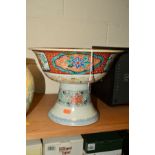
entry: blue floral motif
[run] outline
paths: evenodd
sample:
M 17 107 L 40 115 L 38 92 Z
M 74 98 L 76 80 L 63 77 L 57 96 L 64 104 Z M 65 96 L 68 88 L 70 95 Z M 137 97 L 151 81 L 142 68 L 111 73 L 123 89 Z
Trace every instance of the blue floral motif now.
M 79 58 L 80 57 L 75 57 L 71 56 L 70 59 L 71 60 L 67 60 L 68 66 L 69 67 L 73 67 L 80 68 L 81 67 L 86 68 L 87 65 L 90 64 L 90 63 L 87 56 L 84 56 L 83 59 Z
M 65 73 L 72 74 L 70 75 L 75 75 L 77 74 L 82 75 L 86 74 L 90 72 L 90 69 L 85 68 L 84 70 L 80 71 L 73 71 L 72 69 L 74 62 L 71 61 L 79 56 L 72 56 L 68 54 L 65 53 L 67 52 L 63 52 L 54 57 L 53 58 L 51 61 L 52 65 L 57 69 Z M 58 66 L 56 62 L 56 61 L 62 57 L 64 57 L 65 56 L 69 56 L 70 59 L 68 60 L 66 60 L 66 62 L 68 66 L 68 68 L 67 69 L 62 66 Z M 93 54 L 93 58 L 99 59 L 100 61 L 100 62 L 93 66 L 93 68 L 94 70 L 101 65 L 104 61 L 104 57 L 101 56 L 97 54 Z M 85 65 L 85 67 L 87 63 L 90 64 L 88 57 L 90 56 L 90 54 L 88 51 L 87 53 L 85 52 L 83 53 L 81 53 L 83 56 L 84 55 L 82 60 L 84 59 Z M 72 52 L 72 55 L 76 54 L 80 54 L 76 52 Z

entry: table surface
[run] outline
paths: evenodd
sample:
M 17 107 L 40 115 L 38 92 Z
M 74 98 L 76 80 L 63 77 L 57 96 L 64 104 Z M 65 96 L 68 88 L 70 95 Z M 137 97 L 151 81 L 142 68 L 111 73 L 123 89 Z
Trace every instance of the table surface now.
M 83 134 L 93 133 L 111 131 L 121 130 L 125 130 L 129 128 L 129 106 L 127 105 L 121 105 L 112 107 L 107 105 L 97 98 L 93 97 L 92 98 L 93 102 L 100 114 L 100 116 L 99 120 L 95 123 L 90 125 L 77 127 L 60 125 L 55 123 L 48 118 L 48 112 L 50 109 L 54 104 L 57 98 L 57 94 L 35 94 L 33 101 L 33 102 L 29 111 L 27 114 L 26 121 L 26 138 L 27 140 L 44 138 L 56 137 L 63 136 L 71 136 Z

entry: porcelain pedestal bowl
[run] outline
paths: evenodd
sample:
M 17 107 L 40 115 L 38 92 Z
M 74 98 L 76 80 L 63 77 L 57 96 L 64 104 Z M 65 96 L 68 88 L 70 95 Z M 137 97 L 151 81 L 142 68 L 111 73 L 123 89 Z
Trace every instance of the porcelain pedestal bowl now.
M 91 101 L 90 96 L 90 83 L 97 81 L 106 75 L 107 72 L 110 65 L 117 53 L 122 52 L 122 50 L 98 49 L 80 49 L 68 48 L 70 49 L 64 48 L 33 48 L 32 50 L 36 55 L 38 59 L 40 65 L 43 71 L 49 79 L 60 82 L 60 86 L 57 100 L 55 104 L 51 109 L 48 114 L 49 118 L 55 122 L 59 124 L 67 125 L 72 126 L 80 126 L 92 124 L 98 120 L 99 115 L 97 111 L 94 107 Z

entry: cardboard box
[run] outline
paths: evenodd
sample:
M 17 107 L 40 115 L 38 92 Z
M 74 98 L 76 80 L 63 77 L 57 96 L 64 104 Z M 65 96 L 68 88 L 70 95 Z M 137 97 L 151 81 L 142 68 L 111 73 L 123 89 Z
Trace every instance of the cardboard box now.
M 101 133 L 98 133 L 82 135 L 82 136 L 84 140 L 84 148 L 83 146 L 85 153 L 86 151 L 86 155 L 121 155 L 122 153 L 123 142 L 123 138 L 121 137 L 119 132 L 105 132 Z
M 43 139 L 43 155 L 82 155 L 83 151 L 83 138 L 80 136 L 75 136 L 73 137 L 61 137 L 53 138 Z
M 29 140 L 31 141 L 26 141 L 26 155 L 42 155 L 42 145 L 41 140 Z

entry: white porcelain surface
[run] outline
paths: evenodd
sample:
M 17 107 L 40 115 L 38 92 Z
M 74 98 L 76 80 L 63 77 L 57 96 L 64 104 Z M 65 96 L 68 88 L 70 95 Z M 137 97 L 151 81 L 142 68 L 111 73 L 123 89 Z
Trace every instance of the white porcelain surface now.
M 48 77 L 53 80 L 58 82 L 69 83 L 82 84 L 80 83 L 85 84 L 87 84 L 89 80 L 90 83 L 92 83 L 97 81 L 106 75 L 106 73 L 99 74 L 89 75 L 65 75 L 65 76 L 61 74 L 57 74 L 46 72 L 44 72 L 47 76 Z

